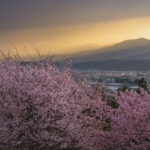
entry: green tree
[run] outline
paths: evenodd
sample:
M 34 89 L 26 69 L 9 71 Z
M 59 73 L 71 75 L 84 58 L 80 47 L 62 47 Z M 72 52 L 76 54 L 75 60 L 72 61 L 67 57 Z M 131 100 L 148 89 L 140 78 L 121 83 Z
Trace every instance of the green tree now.
M 137 92 L 138 93 L 140 94 L 140 88 L 142 88 L 146 91 L 149 92 L 147 82 L 144 78 L 141 78 L 138 82 L 139 89 L 138 87 Z
M 124 85 L 116 90 L 120 93 L 121 92 L 125 92 L 127 90 L 131 91 L 130 90 L 130 88 L 128 86 Z

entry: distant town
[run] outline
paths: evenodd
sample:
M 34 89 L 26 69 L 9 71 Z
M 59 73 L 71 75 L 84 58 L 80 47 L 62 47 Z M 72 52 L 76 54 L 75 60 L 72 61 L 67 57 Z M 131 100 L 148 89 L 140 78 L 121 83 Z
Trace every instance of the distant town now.
M 142 78 L 144 78 L 146 81 L 148 85 L 148 88 L 150 88 L 150 71 L 116 71 L 109 71 L 91 70 L 82 71 L 80 70 L 75 70 L 74 73 L 79 77 L 85 77 L 89 80 L 91 84 L 93 84 L 97 82 L 100 82 L 100 84 L 104 90 L 104 92 L 111 94 L 119 88 L 123 86 L 126 86 L 130 88 L 131 89 L 136 90 L 138 87 L 138 81 Z

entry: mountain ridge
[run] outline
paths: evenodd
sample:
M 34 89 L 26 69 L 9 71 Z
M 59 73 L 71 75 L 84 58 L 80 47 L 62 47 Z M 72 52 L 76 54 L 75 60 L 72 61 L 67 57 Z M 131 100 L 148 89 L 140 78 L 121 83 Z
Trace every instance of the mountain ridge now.
M 145 71 L 150 70 L 150 40 L 143 38 L 138 38 L 140 39 L 136 39 L 128 40 L 115 44 L 111 46 L 99 49 L 94 50 L 89 53 L 83 52 L 82 55 L 78 54 L 73 57 L 73 68 L 83 70 L 120 70 L 125 71 L 129 70 L 140 71 Z
M 81 54 L 77 54 L 73 56 L 74 61 L 84 61 L 88 60 L 89 61 L 93 61 L 98 60 L 96 61 L 103 60 L 121 59 L 125 60 L 124 59 L 130 60 L 128 59 L 150 59 L 150 40 L 142 38 L 139 39 L 129 40 L 128 40 L 115 44 L 111 46 L 94 50 L 89 52 L 90 53 L 83 52 L 81 56 Z

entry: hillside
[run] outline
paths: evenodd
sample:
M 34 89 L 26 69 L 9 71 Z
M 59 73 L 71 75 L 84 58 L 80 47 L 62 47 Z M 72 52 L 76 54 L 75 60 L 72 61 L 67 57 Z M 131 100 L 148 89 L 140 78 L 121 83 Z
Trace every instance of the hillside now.
M 149 63 L 150 65 L 150 40 L 142 38 L 139 39 L 123 41 L 123 42 L 107 47 L 99 49 L 97 49 L 86 52 L 79 53 L 73 56 L 73 66 L 77 69 L 93 69 L 112 70 L 150 70 Z

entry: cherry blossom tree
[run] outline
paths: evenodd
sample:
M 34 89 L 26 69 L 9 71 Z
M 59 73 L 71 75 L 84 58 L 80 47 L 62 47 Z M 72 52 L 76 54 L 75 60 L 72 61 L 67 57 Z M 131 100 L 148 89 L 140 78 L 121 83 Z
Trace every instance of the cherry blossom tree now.
M 0 149 L 29 150 L 65 150 L 69 149 L 96 150 L 123 150 L 121 149 L 130 150 L 150 150 L 150 94 L 142 88 L 139 95 L 137 92 L 127 90 L 123 92 L 119 91 L 119 95 L 116 91 L 113 101 L 117 107 L 112 107 L 110 103 L 99 85 L 97 84 L 91 86 L 88 80 L 80 78 L 76 79 L 69 65 L 66 66 L 62 69 L 60 69 L 47 59 L 40 61 L 35 64 L 34 63 L 23 65 L 20 61 L 8 60 L 0 62 Z
M 126 90 L 126 91 L 119 94 L 119 97 L 117 93 L 116 96 L 116 100 L 119 105 L 119 108 L 112 111 L 111 116 L 112 125 L 111 134 L 112 148 L 118 150 L 126 149 L 129 150 L 131 149 L 136 150 L 146 150 L 150 149 L 150 96 L 147 91 L 144 91 L 144 89 L 140 89 L 140 94 L 137 94 L 137 92 L 131 90 L 131 91 Z
M 16 61 L 9 60 L 0 64 L 0 148 L 29 149 L 29 150 L 40 149 L 54 149 L 73 148 L 92 149 L 94 145 L 96 137 L 103 135 L 103 130 L 101 130 L 105 125 L 105 119 L 106 115 L 103 111 L 107 111 L 107 105 L 101 99 L 101 95 L 99 94 L 98 89 L 94 89 L 85 81 L 75 81 L 72 73 L 71 73 L 69 68 L 65 67 L 63 71 L 59 71 L 59 69 L 45 60 L 38 63 L 38 65 L 31 64 L 25 66 Z

